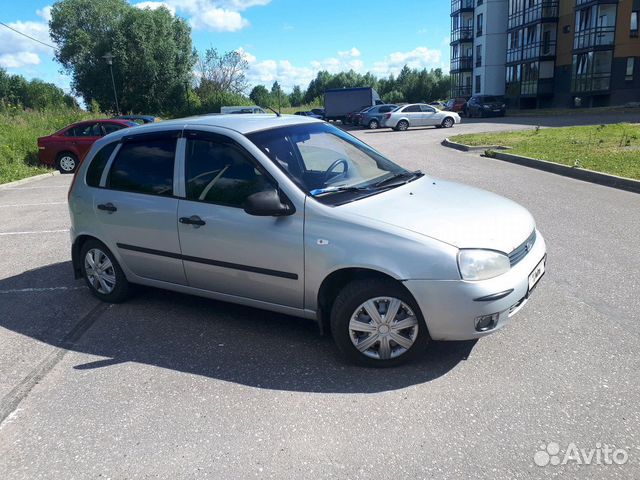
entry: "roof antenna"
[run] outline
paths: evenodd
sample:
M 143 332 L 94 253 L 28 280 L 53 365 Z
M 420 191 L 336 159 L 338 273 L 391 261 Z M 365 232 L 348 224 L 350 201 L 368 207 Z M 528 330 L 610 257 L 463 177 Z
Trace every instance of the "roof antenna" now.
M 272 108 L 268 106 L 266 107 L 261 107 L 264 108 L 271 110 L 274 114 L 276 114 L 277 117 L 281 117 L 281 114 L 280 113 L 276 111 Z

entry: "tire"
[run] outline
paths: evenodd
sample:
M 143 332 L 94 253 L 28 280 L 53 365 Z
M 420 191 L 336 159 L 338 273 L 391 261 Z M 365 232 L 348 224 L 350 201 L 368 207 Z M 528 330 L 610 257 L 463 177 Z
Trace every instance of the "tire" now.
M 379 123 L 377 120 L 373 119 L 369 122 L 368 127 L 368 128 L 373 130 L 379 128 Z
M 397 130 L 402 131 L 406 131 L 409 127 L 409 123 L 405 120 L 401 120 L 397 123 L 396 128 Z
M 410 360 L 426 349 L 430 339 L 423 317 L 414 299 L 403 287 L 393 280 L 368 278 L 354 281 L 345 286 L 336 298 L 331 313 L 331 329 L 334 340 L 342 354 L 350 361 L 362 366 L 383 368 L 397 366 Z M 387 311 L 392 301 L 397 305 L 396 315 L 387 320 L 381 310 Z M 379 322 L 367 314 L 371 308 L 378 312 Z M 396 329 L 394 325 L 401 323 L 406 326 Z M 402 340 L 399 344 L 395 339 Z
M 71 174 L 76 172 L 79 163 L 77 156 L 72 153 L 68 152 L 62 152 L 58 157 L 56 161 L 56 168 L 63 174 Z
M 120 303 L 127 299 L 131 291 L 131 287 L 119 264 L 110 250 L 101 242 L 94 239 L 86 241 L 81 250 L 80 257 L 82 275 L 92 294 L 103 302 L 112 303 Z M 106 261 L 110 262 L 110 266 L 104 269 L 100 268 L 97 275 L 91 275 L 91 265 L 90 258 L 96 263 L 104 265 Z M 102 281 L 97 278 L 100 277 Z
M 451 117 L 446 117 L 442 122 L 441 126 L 445 128 L 452 128 L 455 123 L 454 119 Z

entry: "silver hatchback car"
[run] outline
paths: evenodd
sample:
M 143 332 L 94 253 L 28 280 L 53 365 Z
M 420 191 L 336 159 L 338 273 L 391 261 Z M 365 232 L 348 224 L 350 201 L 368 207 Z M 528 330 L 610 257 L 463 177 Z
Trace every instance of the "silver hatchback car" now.
M 95 143 L 76 174 L 69 195 L 73 265 L 77 279 L 83 276 L 93 295 L 106 302 L 120 302 L 126 298 L 131 284 L 141 284 L 270 310 L 316 320 L 326 331 L 330 330 L 341 352 L 357 364 L 389 367 L 407 360 L 424 350 L 430 340 L 476 339 L 502 328 L 527 301 L 545 269 L 545 243 L 528 211 L 511 201 L 494 194 L 406 170 L 351 135 L 324 122 L 301 116 L 250 115 L 217 115 L 170 121 L 114 132 Z

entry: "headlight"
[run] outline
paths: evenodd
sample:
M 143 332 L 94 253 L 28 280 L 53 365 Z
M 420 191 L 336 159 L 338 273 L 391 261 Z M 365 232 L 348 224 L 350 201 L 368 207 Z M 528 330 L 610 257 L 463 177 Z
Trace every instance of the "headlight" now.
M 458 255 L 458 264 L 461 275 L 464 280 L 483 280 L 492 278 L 507 272 L 510 268 L 510 262 L 508 257 L 501 253 L 491 250 L 469 249 L 462 249 Z
M 483 105 L 483 108 L 488 109 L 492 108 L 491 107 L 490 105 Z

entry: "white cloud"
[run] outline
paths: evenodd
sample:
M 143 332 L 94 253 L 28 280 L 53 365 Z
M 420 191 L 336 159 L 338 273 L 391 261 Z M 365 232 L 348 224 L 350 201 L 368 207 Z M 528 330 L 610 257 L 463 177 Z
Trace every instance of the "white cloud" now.
M 353 47 L 349 50 L 345 51 L 339 51 L 338 54 L 339 57 L 357 57 L 361 56 L 361 52 L 355 47 Z
M 173 10 L 184 14 L 189 20 L 189 22 L 194 29 L 203 29 L 221 32 L 232 32 L 240 30 L 250 25 L 249 21 L 241 15 L 241 12 L 251 7 L 267 5 L 272 0 L 166 0 L 165 3 L 171 6 Z M 147 3 L 160 3 L 158 2 L 144 2 Z
M 0 67 L 7 68 L 19 68 L 30 65 L 37 65 L 41 63 L 41 55 L 53 56 L 53 49 L 34 41 L 6 28 L 0 29 Z M 19 21 L 8 23 L 8 26 L 16 30 L 32 37 L 44 43 L 52 44 L 49 34 L 48 23 L 51 7 L 49 6 L 35 12 L 43 21 Z
M 374 63 L 371 70 L 373 74 L 384 76 L 391 74 L 397 75 L 406 64 L 410 68 L 422 69 L 427 67 L 427 69 L 434 68 L 443 67 L 442 58 L 442 52 L 437 49 L 430 49 L 426 47 L 418 47 L 413 50 L 408 52 L 394 52 L 390 54 L 383 60 Z
M 165 2 L 161 1 L 144 1 L 139 3 L 134 4 L 134 6 L 140 9 L 146 9 L 155 10 L 159 8 L 163 7 L 170 11 L 172 15 L 175 15 L 176 11 L 175 7 Z

